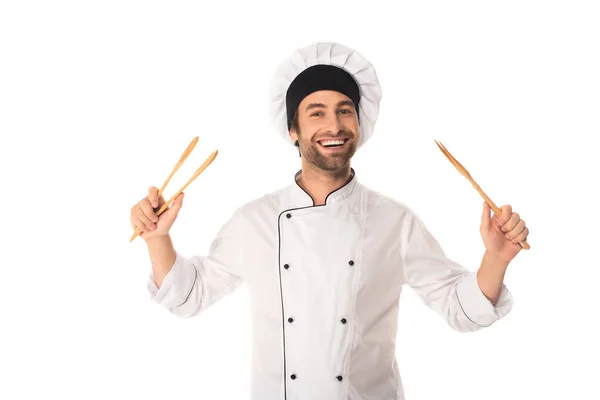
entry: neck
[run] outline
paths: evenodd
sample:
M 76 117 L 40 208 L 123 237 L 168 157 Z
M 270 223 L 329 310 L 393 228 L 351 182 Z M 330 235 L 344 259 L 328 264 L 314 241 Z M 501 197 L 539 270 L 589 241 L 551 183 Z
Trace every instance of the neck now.
M 298 183 L 312 198 L 315 205 L 324 205 L 326 197 L 332 192 L 343 186 L 350 180 L 351 174 L 350 164 L 340 170 L 332 171 L 325 171 L 307 164 L 303 162 L 302 171 Z

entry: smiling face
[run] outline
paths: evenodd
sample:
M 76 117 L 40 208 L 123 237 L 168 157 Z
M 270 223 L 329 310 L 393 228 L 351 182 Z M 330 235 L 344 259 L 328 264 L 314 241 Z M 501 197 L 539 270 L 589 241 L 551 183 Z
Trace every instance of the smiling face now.
M 338 92 L 326 90 L 314 92 L 302 100 L 297 111 L 297 123 L 293 123 L 289 134 L 293 141 L 298 140 L 300 152 L 305 161 L 322 170 L 332 172 L 347 168 L 353 155 L 355 154 L 359 138 L 359 129 L 357 113 L 354 104 L 350 98 Z

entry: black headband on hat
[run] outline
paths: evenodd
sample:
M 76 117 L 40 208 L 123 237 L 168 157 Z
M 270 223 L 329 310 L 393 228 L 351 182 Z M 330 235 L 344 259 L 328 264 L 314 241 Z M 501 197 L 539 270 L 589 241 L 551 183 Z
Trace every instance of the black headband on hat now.
M 360 94 L 359 88 L 353 77 L 343 69 L 332 65 L 319 64 L 309 67 L 302 72 L 293 80 L 288 89 L 286 95 L 286 103 L 288 130 L 290 129 L 292 120 L 297 109 L 302 100 L 311 93 L 321 90 L 332 90 L 337 91 L 349 97 L 354 103 L 357 113 L 358 113 Z

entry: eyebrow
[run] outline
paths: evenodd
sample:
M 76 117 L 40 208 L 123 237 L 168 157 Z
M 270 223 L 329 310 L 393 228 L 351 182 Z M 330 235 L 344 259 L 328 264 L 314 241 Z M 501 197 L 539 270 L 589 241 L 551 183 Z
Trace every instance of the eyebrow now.
M 311 103 L 306 107 L 305 111 L 309 111 L 310 109 L 317 108 L 327 108 L 326 104 L 320 103 Z M 345 100 L 337 103 L 337 107 L 346 106 L 354 106 L 354 103 L 350 100 Z

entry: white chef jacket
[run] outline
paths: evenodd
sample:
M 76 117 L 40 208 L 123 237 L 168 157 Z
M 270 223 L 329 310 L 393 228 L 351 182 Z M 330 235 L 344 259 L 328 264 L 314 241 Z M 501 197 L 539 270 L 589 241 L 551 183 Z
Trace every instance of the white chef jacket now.
M 353 169 L 351 181 L 327 196 L 325 205 L 315 206 L 311 197 L 295 182 L 289 186 L 249 202 L 237 209 L 220 230 L 207 255 L 197 255 L 187 258 L 178 252 L 174 264 L 158 290 L 151 272 L 147 286 L 153 300 L 177 316 L 185 318 L 195 316 L 246 282 L 251 296 L 252 330 L 251 400 L 404 400 L 403 387 L 395 355 L 399 298 L 404 284 L 410 286 L 429 308 L 434 310 L 454 329 L 461 332 L 474 331 L 490 325 L 507 314 L 514 301 L 505 285 L 495 308 L 477 285 L 476 271 L 470 271 L 449 259 L 418 217 L 406 205 L 359 184 Z

